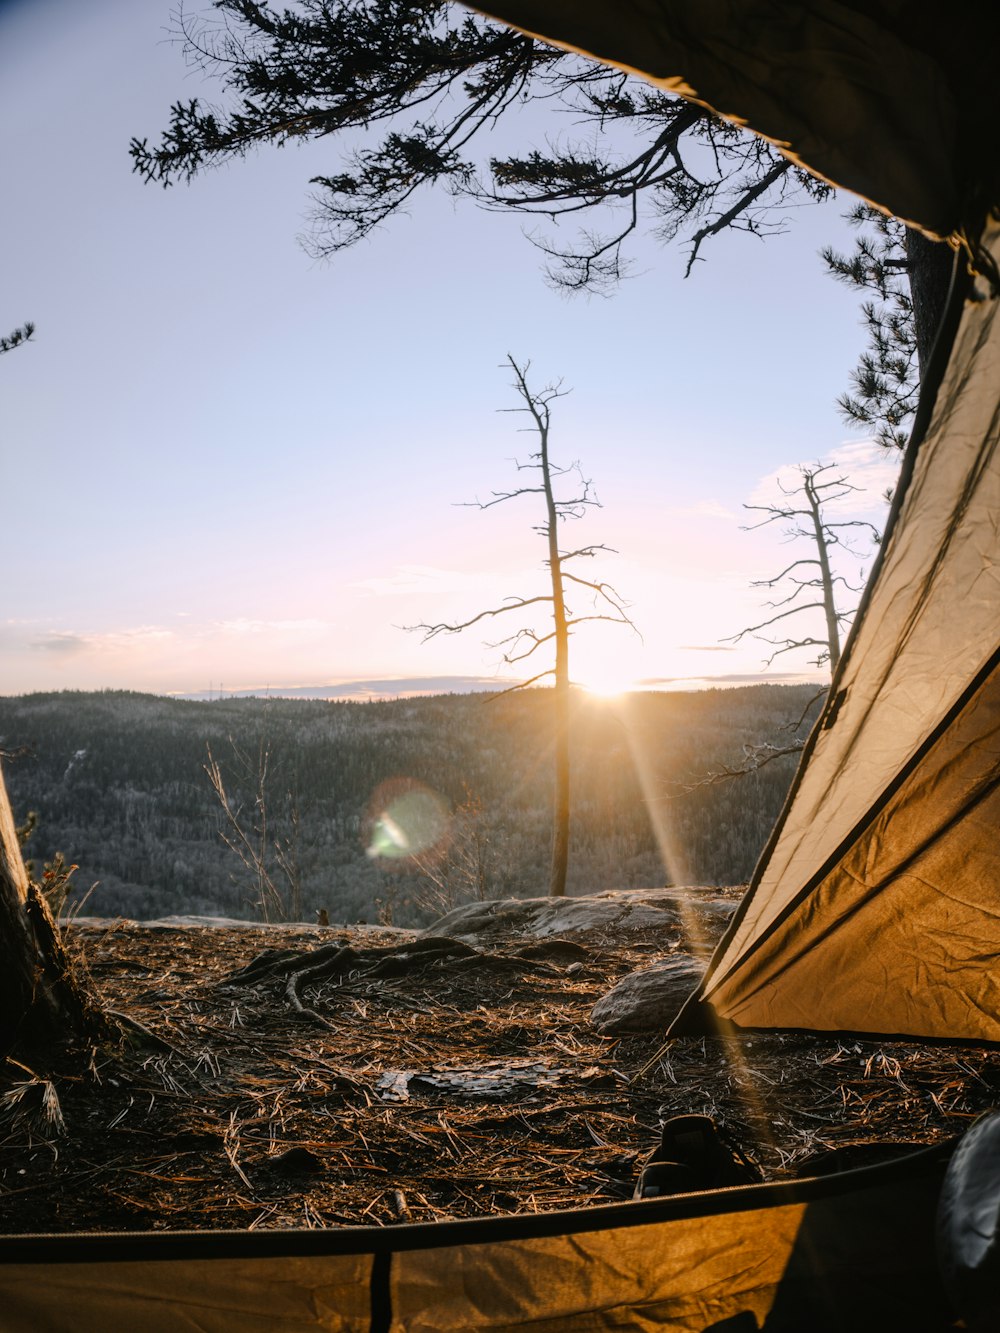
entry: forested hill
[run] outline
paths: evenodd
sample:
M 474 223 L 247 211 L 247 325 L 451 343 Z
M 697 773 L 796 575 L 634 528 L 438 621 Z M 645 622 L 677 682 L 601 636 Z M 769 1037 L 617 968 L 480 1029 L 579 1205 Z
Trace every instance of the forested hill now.
M 455 833 L 474 848 L 488 895 L 533 895 L 546 889 L 550 838 L 551 728 L 548 691 L 532 690 L 499 697 L 455 695 L 366 703 L 250 699 L 192 702 L 124 692 L 42 694 L 0 699 L 0 749 L 6 751 L 5 776 L 19 823 L 35 810 L 39 823 L 25 850 L 38 866 L 58 850 L 78 866 L 77 893 L 97 883 L 85 911 L 146 919 L 175 912 L 254 917 L 254 881 L 220 839 L 225 817 L 204 769 L 210 745 L 233 806 L 241 807 L 247 829 L 260 825 L 259 760 L 267 755 L 264 808 L 270 869 L 276 881 L 298 885 L 298 916 L 326 906 L 332 922 L 392 916 L 401 925 L 428 915 L 422 877 L 371 855 L 371 801 L 381 785 L 394 779 L 416 780 L 464 812 Z M 700 692 L 635 694 L 618 704 L 579 694 L 574 701 L 573 804 L 569 892 L 676 883 L 732 884 L 746 881 L 782 803 L 796 760 L 783 758 L 738 781 L 688 788 L 714 769 L 741 763 L 747 743 L 786 742 L 815 688 L 766 686 Z M 274 861 L 273 842 L 281 848 L 288 875 Z

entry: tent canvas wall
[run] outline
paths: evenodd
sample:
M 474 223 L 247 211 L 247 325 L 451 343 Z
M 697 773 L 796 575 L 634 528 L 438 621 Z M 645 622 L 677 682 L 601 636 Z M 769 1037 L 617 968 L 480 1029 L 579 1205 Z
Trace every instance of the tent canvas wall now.
M 1000 424 L 1000 324 L 994 290 L 983 285 L 978 302 L 961 308 L 957 338 L 941 340 L 942 371 L 927 386 L 908 471 L 874 582 L 775 840 L 684 1024 L 711 1029 L 715 1021 L 997 1040 L 1000 1033 L 993 969 L 1000 935 L 1000 861 L 997 850 L 1000 485 L 994 456 Z M 0 1320 L 11 1333 L 116 1328 L 159 1330 L 535 1328 L 688 1330 L 940 1328 L 949 1321 L 933 1261 L 933 1209 L 947 1152 L 935 1150 L 895 1165 L 797 1184 L 755 1186 L 552 1215 L 379 1230 L 156 1236 L 6 1237 L 0 1269 Z M 985 155 L 999 15 L 990 3 L 951 6 L 942 28 L 937 8 L 895 0 L 870 4 L 749 0 L 496 0 L 489 11 L 531 31 L 632 69 L 763 132 L 812 169 L 935 234 L 967 245 L 987 273 L 1000 251 L 986 214 L 998 197 L 995 154 Z

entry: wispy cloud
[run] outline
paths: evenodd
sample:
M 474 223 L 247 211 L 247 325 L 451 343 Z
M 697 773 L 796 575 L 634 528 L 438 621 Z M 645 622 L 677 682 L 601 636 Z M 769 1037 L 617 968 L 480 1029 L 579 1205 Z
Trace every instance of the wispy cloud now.
M 31 649 L 57 655 L 70 656 L 86 651 L 91 646 L 87 636 L 66 632 L 52 632 L 40 638 L 31 640 L 28 645 Z
M 670 512 L 678 516 L 720 519 L 732 521 L 738 517 L 737 513 L 719 502 L 711 500 L 704 500 L 690 506 L 674 509 Z
M 730 653 L 737 650 L 732 646 L 717 644 L 711 644 L 709 645 L 678 645 L 678 651 L 707 652 L 715 652 Z
M 236 618 L 210 622 L 207 632 L 238 636 L 259 635 L 263 634 L 274 635 L 325 632 L 329 627 L 327 623 L 317 618 L 279 619 Z
M 753 505 L 769 505 L 782 497 L 782 491 L 793 492 L 801 485 L 801 468 L 829 464 L 836 470 L 829 474 L 830 478 L 841 474 L 854 489 L 826 507 L 833 511 L 868 517 L 881 514 L 886 508 L 885 492 L 895 486 L 898 476 L 900 459 L 871 440 L 846 441 L 821 458 L 783 465 L 759 480 L 747 503 Z
M 716 675 L 686 676 L 667 676 L 647 677 L 636 682 L 640 688 L 651 689 L 674 686 L 691 689 L 762 684 L 793 684 L 814 683 L 822 679 L 815 674 L 790 672 L 748 672 Z
M 83 633 L 66 630 L 52 630 L 29 640 L 27 646 L 33 650 L 64 656 L 111 651 L 120 652 L 162 643 L 174 637 L 172 631 L 156 626 L 140 626 L 107 632 L 93 632 Z
M 501 577 L 499 573 L 447 569 L 431 566 L 405 564 L 397 567 L 394 573 L 355 581 L 350 586 L 370 593 L 376 596 L 398 596 L 429 592 L 437 594 L 478 590 Z

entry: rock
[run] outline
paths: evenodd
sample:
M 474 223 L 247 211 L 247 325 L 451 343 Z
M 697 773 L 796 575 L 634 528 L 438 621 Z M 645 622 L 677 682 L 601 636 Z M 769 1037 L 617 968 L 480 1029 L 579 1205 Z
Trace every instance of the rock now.
M 296 1145 L 268 1161 L 268 1165 L 271 1170 L 289 1176 L 304 1176 L 321 1174 L 325 1170 L 323 1160 L 310 1150 Z
M 693 939 L 693 946 L 701 951 L 714 945 L 736 907 L 735 900 L 721 896 L 716 890 L 692 887 L 675 887 L 651 890 L 617 890 L 595 895 L 559 898 L 543 897 L 481 901 L 458 905 L 422 933 L 469 939 L 500 932 L 543 938 L 596 929 L 634 931 L 655 929 L 681 931 L 691 936 L 704 936 L 704 941 Z
M 600 999 L 591 1011 L 591 1021 L 601 1034 L 615 1035 L 652 1030 L 664 1030 L 672 1021 L 703 975 L 703 964 L 683 954 L 677 954 L 639 971 L 628 974 L 607 994 Z

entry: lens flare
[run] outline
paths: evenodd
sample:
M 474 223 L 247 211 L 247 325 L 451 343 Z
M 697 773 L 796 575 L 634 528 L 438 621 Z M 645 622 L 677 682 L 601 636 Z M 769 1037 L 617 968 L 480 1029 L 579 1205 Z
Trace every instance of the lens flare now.
M 412 779 L 396 778 L 382 784 L 372 796 L 365 825 L 366 853 L 370 858 L 397 862 L 439 851 L 447 844 L 450 824 L 449 805 L 442 796 Z

